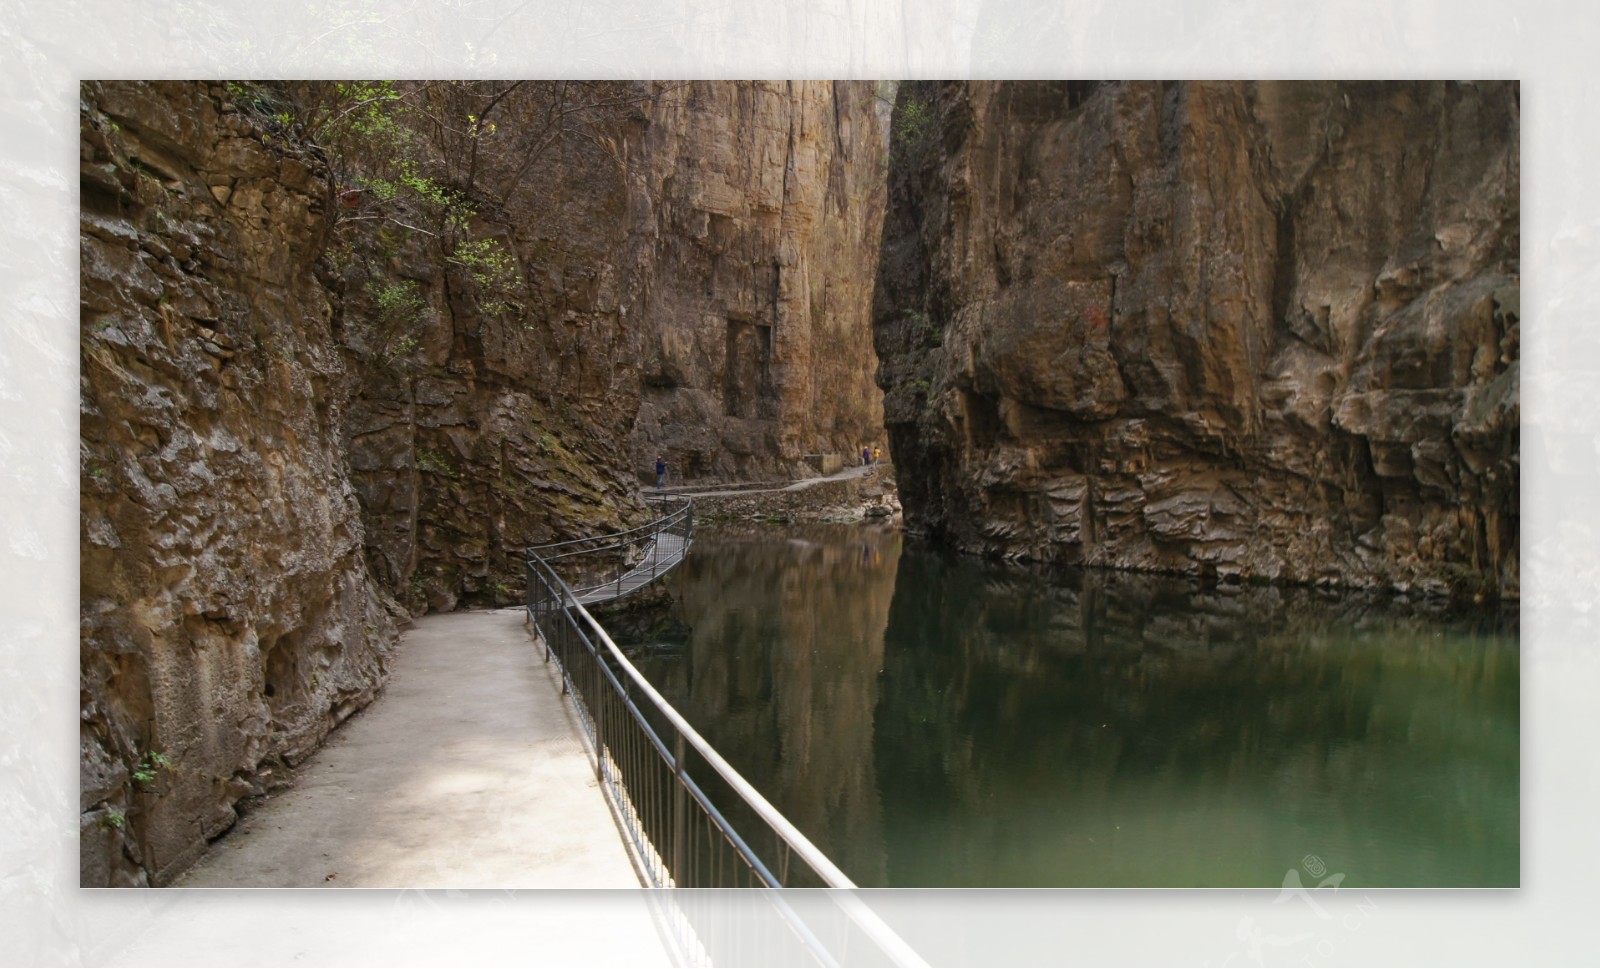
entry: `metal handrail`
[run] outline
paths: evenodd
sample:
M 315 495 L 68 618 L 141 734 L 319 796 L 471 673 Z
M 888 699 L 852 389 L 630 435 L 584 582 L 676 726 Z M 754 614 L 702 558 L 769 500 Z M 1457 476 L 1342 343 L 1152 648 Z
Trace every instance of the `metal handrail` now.
M 848 877 L 732 767 L 636 669 L 584 606 L 573 596 L 569 605 L 591 628 L 607 652 L 609 659 L 617 663 L 637 688 L 653 703 L 656 709 L 674 726 L 687 742 L 782 839 L 832 888 L 851 889 L 857 887 Z M 783 887 L 774 878 L 768 887 Z
M 798 860 L 826 887 L 847 890 L 838 894 L 839 908 L 889 957 L 901 965 L 926 965 L 878 916 L 848 891 L 857 887 L 836 865 L 735 770 L 638 671 L 540 551 L 577 544 L 580 540 L 529 549 L 527 611 L 544 641 L 547 660 L 556 655 L 565 693 L 572 695 L 602 789 L 607 793 L 643 877 L 659 888 L 694 882 L 684 864 L 698 870 L 693 840 L 683 838 L 690 801 L 702 821 L 711 825 L 756 885 L 783 888 L 795 877 L 792 862 Z M 774 856 L 764 858 L 738 831 L 688 769 L 689 750 L 702 760 L 755 818 L 778 843 Z M 669 796 L 665 790 L 628 791 L 629 774 L 648 785 L 652 775 L 646 762 L 652 756 L 679 793 Z M 692 536 L 691 502 L 648 525 L 658 532 L 686 520 L 685 546 Z M 802 920 L 778 897 L 772 903 L 798 937 L 815 939 Z M 672 860 L 663 857 L 645 829 L 654 823 Z M 825 946 L 808 944 L 824 965 L 833 962 Z M 647 711 L 669 728 L 670 741 L 653 726 Z M 709 865 L 721 879 L 721 864 Z M 580 680 L 594 692 L 586 696 Z M 665 881 L 657 876 L 657 867 L 666 873 Z
M 692 540 L 693 524 L 693 499 L 662 496 L 648 500 L 666 507 L 677 506 L 652 522 L 625 531 L 537 546 L 529 549 L 530 563 L 534 557 L 550 566 L 561 560 L 620 553 L 625 566 L 601 582 L 587 578 L 576 586 L 575 593 L 579 598 L 591 602 L 597 599 L 592 595 L 613 586 L 614 592 L 604 598 L 619 598 L 642 589 L 681 562 Z M 631 563 L 629 552 L 642 551 Z M 553 555 L 547 553 L 554 549 L 566 549 Z M 662 540 L 668 536 L 674 537 L 672 542 Z
M 649 504 L 668 504 L 681 503 L 679 507 L 647 523 L 624 530 L 605 534 L 536 545 L 528 549 L 529 554 L 537 554 L 547 561 L 574 553 L 565 553 L 555 556 L 540 554 L 553 549 L 599 541 L 622 538 L 641 533 L 653 533 L 661 530 L 669 523 L 674 523 L 689 514 L 692 509 L 693 499 L 669 495 L 653 496 L 646 495 L 644 500 Z M 619 547 L 628 543 L 617 542 L 610 547 Z M 583 551 L 596 551 L 601 549 L 587 549 Z

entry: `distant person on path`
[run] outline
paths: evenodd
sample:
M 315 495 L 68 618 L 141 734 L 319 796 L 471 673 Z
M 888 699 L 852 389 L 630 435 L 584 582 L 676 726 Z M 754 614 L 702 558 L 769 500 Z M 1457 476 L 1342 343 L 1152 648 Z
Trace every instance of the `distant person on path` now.
M 666 461 L 658 454 L 655 460 L 656 489 L 660 491 L 663 487 L 667 468 Z
M 881 460 L 881 448 L 874 446 L 872 452 L 872 462 L 875 466 Z
M 864 446 L 862 450 L 862 466 L 866 466 L 870 464 L 870 447 Z

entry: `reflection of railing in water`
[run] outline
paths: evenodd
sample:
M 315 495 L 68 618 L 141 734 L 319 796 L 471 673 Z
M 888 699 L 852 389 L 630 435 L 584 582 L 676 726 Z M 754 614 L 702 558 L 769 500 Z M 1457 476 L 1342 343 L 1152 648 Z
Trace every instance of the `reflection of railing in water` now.
M 667 514 L 638 529 L 531 549 L 527 565 L 527 609 L 545 644 L 547 658 L 557 658 L 566 692 L 572 695 L 599 780 L 643 881 L 653 888 L 817 887 L 853 890 L 854 884 L 717 753 L 631 664 L 584 605 L 612 600 L 642 587 L 681 561 L 692 538 L 692 501 L 666 499 Z M 735 933 L 707 922 L 706 908 L 672 896 L 654 900 L 659 920 L 684 959 L 750 964 L 757 953 L 797 952 L 819 965 L 838 965 L 846 951 L 852 963 L 925 965 L 858 897 L 844 891 L 823 893 L 833 917 L 801 914 L 781 892 L 754 892 L 763 915 Z M 572 589 L 553 566 L 585 554 L 627 556 L 629 549 L 643 549 L 643 559 L 623 560 L 625 576 Z M 737 811 L 738 828 L 726 815 Z

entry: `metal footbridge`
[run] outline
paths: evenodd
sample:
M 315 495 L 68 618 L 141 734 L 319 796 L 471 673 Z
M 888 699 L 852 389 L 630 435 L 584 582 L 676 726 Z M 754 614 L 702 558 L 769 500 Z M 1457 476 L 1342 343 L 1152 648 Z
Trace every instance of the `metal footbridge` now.
M 589 607 L 619 600 L 649 586 L 683 561 L 693 541 L 693 500 L 683 496 L 650 496 L 658 517 L 635 529 L 530 548 L 527 563 L 527 609 L 548 659 L 556 659 L 565 692 L 571 696 L 596 775 L 642 883 L 651 888 L 829 888 L 843 891 L 794 895 L 765 891 L 744 896 L 737 931 L 730 931 L 724 912 L 699 910 L 694 893 L 649 893 L 661 932 L 684 965 L 927 965 L 854 891 L 854 883 L 746 780 L 648 682 L 589 612 Z
M 672 496 L 647 496 L 645 500 L 658 514 L 651 522 L 628 530 L 538 546 L 529 550 L 531 570 L 536 559 L 566 579 L 576 600 L 584 606 L 600 605 L 629 596 L 659 579 L 684 560 L 692 543 L 693 499 Z

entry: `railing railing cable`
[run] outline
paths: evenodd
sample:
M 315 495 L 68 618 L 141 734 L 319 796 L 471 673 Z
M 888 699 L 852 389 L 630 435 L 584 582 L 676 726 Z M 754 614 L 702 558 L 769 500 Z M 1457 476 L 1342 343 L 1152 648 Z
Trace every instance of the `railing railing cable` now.
M 546 657 L 557 659 L 564 691 L 571 694 L 596 773 L 643 879 L 652 887 L 856 888 L 848 877 L 732 767 L 636 669 L 583 604 L 616 597 L 596 591 L 608 585 L 616 595 L 627 594 L 617 579 L 573 589 L 551 563 L 587 553 L 610 553 L 637 543 L 650 558 L 623 564 L 628 576 L 657 578 L 681 561 L 692 540 L 692 499 L 662 500 L 664 514 L 649 525 L 590 539 L 576 539 L 531 549 L 527 563 L 527 609 L 544 642 Z M 851 891 L 837 892 L 839 907 L 882 957 L 903 966 L 926 964 Z M 782 896 L 773 893 L 771 909 L 818 965 L 838 964 L 832 954 Z

